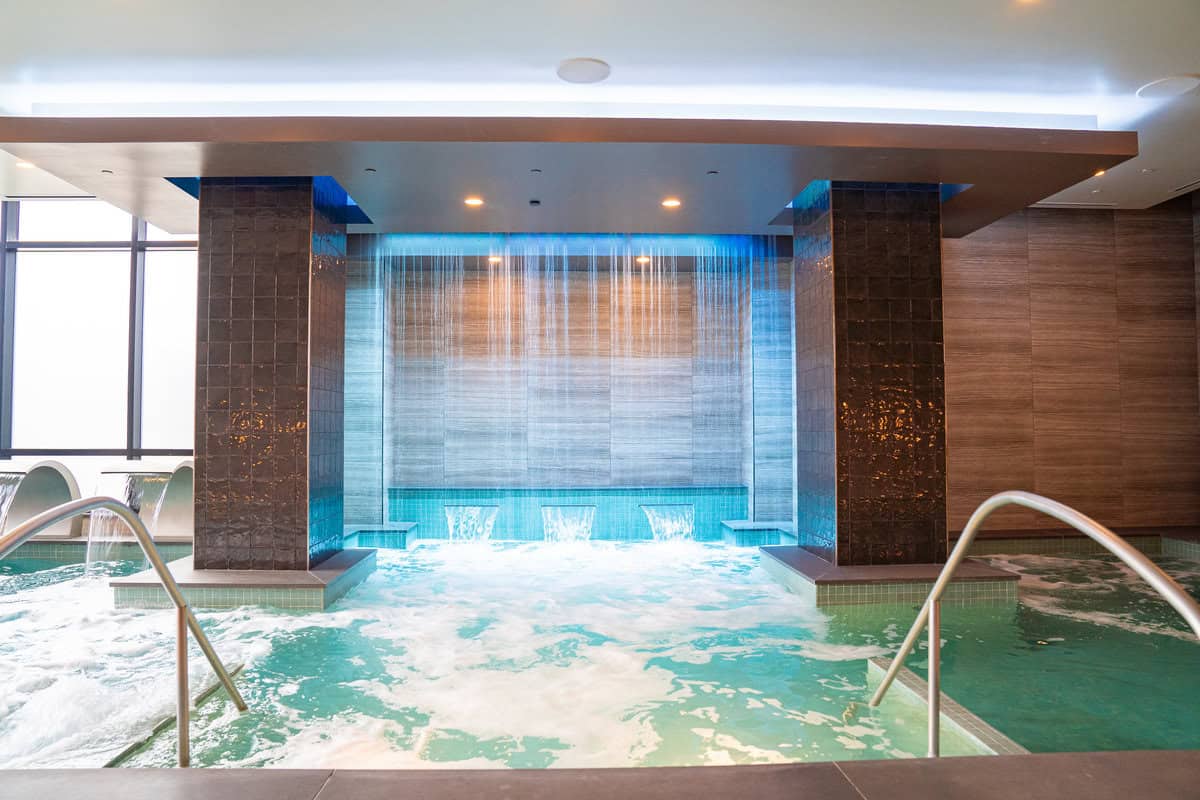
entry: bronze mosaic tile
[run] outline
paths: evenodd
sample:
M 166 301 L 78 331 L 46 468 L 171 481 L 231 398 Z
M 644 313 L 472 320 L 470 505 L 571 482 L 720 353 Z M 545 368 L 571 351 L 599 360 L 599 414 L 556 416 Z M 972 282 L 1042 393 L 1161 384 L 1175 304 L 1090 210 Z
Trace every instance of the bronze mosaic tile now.
M 201 184 L 199 252 L 199 311 L 197 359 L 196 563 L 206 569 L 302 569 L 341 547 L 341 382 L 344 317 L 345 230 L 320 212 L 322 184 L 310 178 L 241 179 L 204 179 Z M 307 292 L 316 296 L 311 316 Z

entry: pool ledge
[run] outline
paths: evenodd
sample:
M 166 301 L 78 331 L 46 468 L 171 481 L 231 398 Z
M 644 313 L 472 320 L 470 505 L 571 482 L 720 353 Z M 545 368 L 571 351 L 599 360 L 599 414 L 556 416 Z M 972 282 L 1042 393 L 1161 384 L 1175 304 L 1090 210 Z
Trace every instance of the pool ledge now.
M 1200 762 L 1200 751 L 1150 751 L 851 761 L 746 766 L 516 770 L 442 770 L 138 769 L 57 769 L 4 771 L 5 800 L 41 800 L 47 797 L 76 797 L 91 800 L 159 800 L 163 798 L 204 798 L 208 800 L 363 800 L 491 798 L 514 800 L 544 800 L 548 798 L 650 800 L 693 800 L 699 796 L 734 800 L 798 800 L 805 797 L 826 800 L 1012 800 L 1016 798 L 1053 798 L 1057 800 L 1102 800 L 1194 797 Z
M 810 599 L 818 606 L 908 603 L 919 603 L 925 600 L 942 568 L 941 564 L 917 564 L 837 567 L 798 546 L 760 546 L 762 567 L 773 577 L 793 592 Z M 993 567 L 968 558 L 961 565 L 943 598 L 944 602 L 955 604 L 1008 604 L 1017 602 L 1018 573 Z
M 940 721 L 942 731 L 950 729 L 974 745 L 981 755 L 1026 755 L 1030 752 L 1018 743 L 993 727 L 984 720 L 942 692 Z M 918 707 L 924 711 L 923 722 L 927 725 L 929 688 L 926 680 L 902 665 L 890 691 L 901 696 L 900 701 L 910 706 Z M 891 664 L 891 659 L 876 657 L 868 660 L 868 685 L 873 691 L 886 674 Z
M 196 570 L 192 558 L 186 557 L 170 562 L 169 567 L 189 604 L 196 608 L 231 608 L 247 605 L 257 605 L 288 609 L 323 610 L 375 570 L 375 549 L 345 549 L 324 560 L 310 570 Z M 152 569 L 111 580 L 116 608 L 168 608 L 171 604 Z

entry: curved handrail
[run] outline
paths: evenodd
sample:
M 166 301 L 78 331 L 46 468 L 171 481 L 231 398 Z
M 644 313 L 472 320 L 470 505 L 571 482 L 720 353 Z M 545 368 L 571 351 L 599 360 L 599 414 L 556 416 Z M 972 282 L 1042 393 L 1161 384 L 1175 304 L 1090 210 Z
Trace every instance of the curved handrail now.
M 929 624 L 929 756 L 937 756 L 940 707 L 940 659 L 940 601 L 982 524 L 997 509 L 1009 505 L 1017 505 L 1041 512 L 1067 524 L 1091 538 L 1117 557 L 1154 588 L 1185 620 L 1200 638 L 1200 607 L 1180 585 L 1129 543 L 1106 527 L 1069 506 L 1033 493 L 1022 491 L 1005 491 L 988 498 L 972 514 L 923 606 L 883 679 L 869 702 L 872 707 L 878 706 L 899 672 L 903 662 L 912 651 L 922 628 Z
M 165 590 L 177 610 L 177 713 L 179 740 L 179 766 L 187 766 L 190 761 L 189 724 L 189 705 L 187 673 L 186 632 L 190 630 L 213 670 L 240 712 L 246 711 L 247 705 L 194 615 L 138 514 L 129 506 L 111 497 L 93 497 L 74 500 L 57 506 L 32 517 L 0 537 L 0 559 L 4 558 L 19 546 L 41 531 L 63 520 L 95 510 L 107 510 L 121 518 L 132 531 Z

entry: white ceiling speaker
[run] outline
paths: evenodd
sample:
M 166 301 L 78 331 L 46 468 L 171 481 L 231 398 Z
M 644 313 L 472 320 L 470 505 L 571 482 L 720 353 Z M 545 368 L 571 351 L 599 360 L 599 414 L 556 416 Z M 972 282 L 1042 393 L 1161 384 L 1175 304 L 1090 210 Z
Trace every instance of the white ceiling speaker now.
M 1200 75 L 1176 75 L 1153 81 L 1139 88 L 1136 93 L 1138 97 L 1149 99 L 1160 99 L 1177 97 L 1188 93 L 1200 86 Z
M 609 64 L 603 60 L 592 58 L 571 58 L 561 62 L 556 70 L 559 78 L 567 82 L 581 84 L 598 83 L 608 78 L 612 72 Z

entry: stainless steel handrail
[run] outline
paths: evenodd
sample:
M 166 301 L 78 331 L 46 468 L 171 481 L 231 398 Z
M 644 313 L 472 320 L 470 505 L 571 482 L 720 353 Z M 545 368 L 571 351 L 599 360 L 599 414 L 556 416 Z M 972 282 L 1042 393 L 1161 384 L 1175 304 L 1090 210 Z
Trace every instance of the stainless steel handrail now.
M 964 559 L 976 534 L 987 517 L 1002 506 L 1015 505 L 1039 511 L 1063 522 L 1080 531 L 1115 555 L 1154 588 L 1185 620 L 1200 638 L 1200 607 L 1180 585 L 1124 539 L 1089 517 L 1066 505 L 1039 495 L 1022 491 L 1008 491 L 994 495 L 983 502 L 971 516 L 922 608 L 869 704 L 873 707 L 878 706 L 900 670 L 906 657 L 911 653 L 922 628 L 929 624 L 929 656 L 928 679 L 929 699 L 928 756 L 939 757 L 940 741 L 940 601 L 958 567 Z
M 187 634 L 189 628 L 211 667 L 239 710 L 246 711 L 246 704 L 194 615 L 138 514 L 126 504 L 110 497 L 95 497 L 76 500 L 57 506 L 32 517 L 0 537 L 0 560 L 37 533 L 63 520 L 95 510 L 107 510 L 117 515 L 129 526 L 177 611 L 176 644 L 178 755 L 179 766 L 186 767 L 190 765 L 190 701 L 188 687 Z

